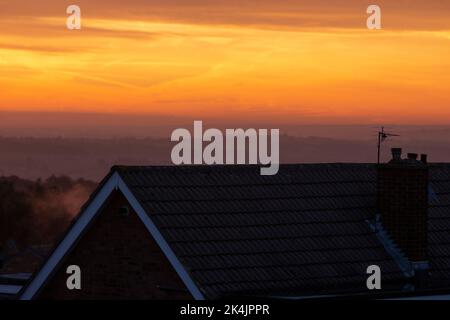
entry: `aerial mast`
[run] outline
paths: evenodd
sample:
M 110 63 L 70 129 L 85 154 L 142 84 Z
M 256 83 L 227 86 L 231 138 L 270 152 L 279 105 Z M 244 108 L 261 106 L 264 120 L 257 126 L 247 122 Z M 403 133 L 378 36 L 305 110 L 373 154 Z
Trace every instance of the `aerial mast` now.
M 400 136 L 398 135 L 385 132 L 384 127 L 383 125 L 378 133 L 378 137 L 377 152 L 377 162 L 378 166 L 380 164 L 381 146 L 382 142 L 389 137 Z

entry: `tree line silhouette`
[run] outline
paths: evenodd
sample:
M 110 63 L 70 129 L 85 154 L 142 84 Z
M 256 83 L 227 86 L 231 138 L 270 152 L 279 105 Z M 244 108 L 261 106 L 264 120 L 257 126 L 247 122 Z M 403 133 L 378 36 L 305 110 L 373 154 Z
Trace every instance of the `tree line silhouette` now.
M 64 231 L 89 195 L 94 189 L 97 183 L 82 179 L 74 180 L 65 176 L 58 177 L 52 176 L 44 181 L 40 179 L 33 181 L 23 179 L 15 177 L 0 177 L 0 250 L 5 247 L 8 241 L 12 241 L 20 248 L 25 248 L 32 245 L 41 245 L 52 244 Z

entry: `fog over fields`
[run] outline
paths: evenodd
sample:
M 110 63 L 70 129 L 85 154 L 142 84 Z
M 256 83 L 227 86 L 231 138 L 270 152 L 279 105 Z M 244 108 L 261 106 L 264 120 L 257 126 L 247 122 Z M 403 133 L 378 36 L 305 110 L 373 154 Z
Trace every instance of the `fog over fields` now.
M 238 121 L 195 119 L 165 116 L 66 113 L 0 112 L 0 176 L 9 176 L 14 175 L 27 179 L 46 178 L 53 175 L 67 175 L 75 179 L 82 178 L 98 181 L 116 164 L 140 165 L 171 164 L 170 155 L 173 144 L 170 140 L 170 135 L 173 130 L 179 128 L 187 128 L 192 132 L 193 120 L 203 120 L 204 131 L 208 128 L 279 128 L 281 136 L 280 141 L 280 162 L 285 163 L 365 162 L 375 162 L 378 125 L 373 123 L 365 125 L 342 125 L 338 124 L 318 125 L 311 123 L 303 123 L 301 119 L 292 119 L 292 123 L 266 123 L 245 119 Z M 388 160 L 390 147 L 403 147 L 405 152 L 428 153 L 431 162 L 450 162 L 450 126 L 425 125 L 419 126 L 386 125 L 386 130 L 401 135 L 383 142 L 383 160 Z

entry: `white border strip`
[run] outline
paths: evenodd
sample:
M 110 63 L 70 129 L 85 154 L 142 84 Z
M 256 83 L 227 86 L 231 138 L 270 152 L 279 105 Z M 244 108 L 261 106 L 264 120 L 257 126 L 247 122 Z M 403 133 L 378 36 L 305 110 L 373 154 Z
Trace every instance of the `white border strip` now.
M 115 172 L 105 184 L 97 195 L 85 210 L 81 214 L 75 224 L 48 259 L 38 273 L 27 287 L 21 296 L 19 300 L 29 300 L 33 298 L 50 274 L 54 270 L 65 254 L 79 237 L 81 233 L 89 223 L 101 207 L 111 193 L 117 186 L 117 180 L 118 174 Z
M 14 295 L 19 293 L 22 288 L 22 286 L 18 285 L 0 285 L 0 294 Z
M 171 264 L 178 274 L 192 295 L 196 300 L 204 300 L 205 298 L 191 278 L 173 251 L 149 216 L 143 208 L 125 183 L 119 175 L 118 180 L 118 184 L 119 188 L 142 221 L 162 250 Z
M 51 255 L 37 274 L 21 295 L 20 300 L 32 300 L 36 294 L 64 256 L 77 240 L 80 236 L 82 232 L 94 217 L 113 190 L 118 189 L 123 193 L 126 198 L 155 240 L 194 298 L 198 300 L 204 300 L 205 298 L 187 272 L 153 222 L 117 172 L 115 172 L 109 179 L 89 205 L 81 214 L 75 224 Z
M 415 296 L 400 298 L 396 298 L 384 299 L 387 300 L 415 300 L 424 301 L 428 300 L 439 301 L 449 301 L 450 299 L 450 295 L 442 294 L 444 295 L 439 295 L 421 296 Z

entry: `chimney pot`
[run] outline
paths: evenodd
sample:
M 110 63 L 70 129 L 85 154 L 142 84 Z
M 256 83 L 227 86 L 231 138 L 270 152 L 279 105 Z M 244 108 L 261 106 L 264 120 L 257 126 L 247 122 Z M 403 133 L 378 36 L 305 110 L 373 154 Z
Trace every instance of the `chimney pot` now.
M 427 160 L 427 154 L 421 154 L 421 162 L 424 162 L 422 163 L 427 164 L 428 163 Z
M 413 160 L 417 160 L 418 156 L 418 154 L 416 153 L 408 153 L 408 159 Z
M 400 161 L 401 159 L 402 152 L 402 148 L 393 148 L 391 149 L 392 155 L 392 157 L 394 161 Z

